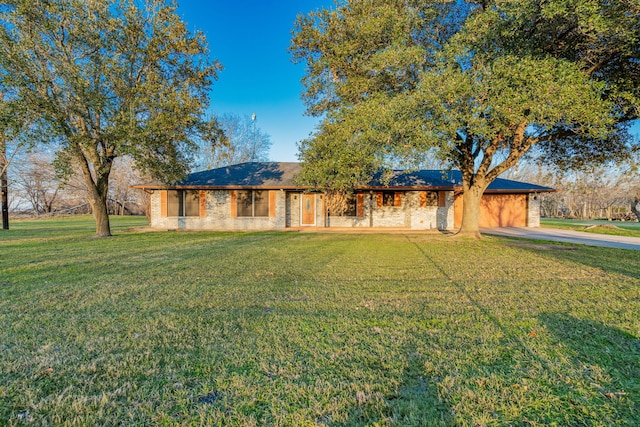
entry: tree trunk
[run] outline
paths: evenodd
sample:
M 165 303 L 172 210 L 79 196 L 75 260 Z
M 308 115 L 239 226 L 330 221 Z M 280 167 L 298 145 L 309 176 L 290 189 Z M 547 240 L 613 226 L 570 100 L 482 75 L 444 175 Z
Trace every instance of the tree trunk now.
M 8 182 L 6 168 L 5 169 L 0 178 L 1 207 L 2 213 L 2 229 L 7 230 L 9 229 L 9 223 L 8 200 Z
M 0 199 L 2 215 L 2 229 L 7 230 L 9 229 L 8 195 L 7 161 L 6 154 L 6 145 L 4 135 L 0 135 Z
M 96 237 L 107 237 L 111 236 L 110 225 L 108 210 L 106 199 L 99 198 L 96 200 L 91 200 L 90 203 L 92 208 L 93 216 L 95 220 L 96 224 Z
M 107 237 L 111 236 L 107 197 L 108 193 L 108 178 L 110 169 L 107 164 L 107 167 L 104 167 L 96 173 L 97 176 L 95 182 L 93 180 L 91 176 L 85 178 L 90 184 L 89 201 L 92 208 L 92 212 L 96 223 L 96 237 Z
M 110 226 L 107 197 L 108 187 L 108 175 L 98 174 L 99 175 L 94 182 L 92 175 L 86 176 L 85 174 L 85 180 L 90 190 L 89 193 L 89 203 L 92 209 L 92 213 L 96 224 L 96 237 L 107 237 L 111 236 Z
M 108 157 L 101 162 L 101 164 L 92 171 L 86 158 L 81 150 L 77 150 L 77 158 L 80 163 L 87 188 L 89 189 L 88 196 L 93 215 L 96 225 L 96 232 L 95 237 L 107 237 L 111 236 L 107 197 L 108 193 L 109 176 L 112 164 L 112 158 Z
M 91 205 L 91 210 L 96 223 L 96 232 L 95 237 L 107 237 L 111 236 L 111 226 L 109 222 L 109 208 L 107 200 L 109 192 L 109 177 L 114 159 L 112 150 L 105 150 L 104 156 L 100 156 L 96 147 L 103 145 L 97 141 L 90 149 L 86 149 L 79 145 L 75 146 L 75 155 L 81 169 L 83 178 L 88 190 L 89 205 Z
M 477 239 L 481 238 L 479 227 L 480 213 L 480 206 L 485 187 L 484 185 L 473 184 L 475 185 L 469 186 L 465 185 L 466 188 L 463 193 L 463 213 L 461 226 L 458 235 Z
M 640 222 L 640 196 L 634 198 L 631 204 L 631 210 L 636 216 L 639 222 Z

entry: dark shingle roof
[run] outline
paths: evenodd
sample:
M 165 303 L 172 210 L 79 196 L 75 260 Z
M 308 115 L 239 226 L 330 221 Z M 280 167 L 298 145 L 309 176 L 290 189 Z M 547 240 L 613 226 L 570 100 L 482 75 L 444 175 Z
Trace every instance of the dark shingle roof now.
M 462 186 L 462 173 L 457 170 L 445 171 L 447 170 L 421 170 L 411 172 L 395 171 L 387 186 L 392 187 L 433 187 L 443 189 Z M 519 181 L 497 178 L 487 187 L 487 192 L 545 192 L 556 191 L 551 188 Z M 370 185 L 377 186 L 382 185 L 374 180 Z
M 145 188 L 218 188 L 254 188 L 293 189 L 302 188 L 295 183 L 295 177 L 301 170 L 301 164 L 294 162 L 248 162 L 191 174 L 183 181 L 178 183 L 174 186 L 137 186 Z M 386 188 L 395 189 L 410 188 L 451 190 L 462 185 L 462 175 L 460 171 L 429 170 L 421 170 L 412 172 L 394 171 L 389 181 L 383 181 L 378 177 L 373 179 L 369 185 L 361 187 L 368 189 L 379 189 Z M 498 178 L 488 186 L 487 192 L 548 192 L 554 189 L 533 184 Z
M 185 180 L 176 185 L 181 186 L 231 187 L 263 187 L 296 188 L 294 181 L 294 177 L 300 172 L 301 168 L 300 163 L 290 162 L 248 162 L 190 174 Z

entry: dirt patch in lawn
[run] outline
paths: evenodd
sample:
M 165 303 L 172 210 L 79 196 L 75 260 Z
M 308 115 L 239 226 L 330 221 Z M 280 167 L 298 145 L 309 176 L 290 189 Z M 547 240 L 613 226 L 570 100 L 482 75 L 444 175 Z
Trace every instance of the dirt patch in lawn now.
M 592 225 L 585 227 L 584 231 L 589 230 L 607 229 L 612 230 L 623 230 L 615 225 L 604 224 L 600 224 L 598 225 Z

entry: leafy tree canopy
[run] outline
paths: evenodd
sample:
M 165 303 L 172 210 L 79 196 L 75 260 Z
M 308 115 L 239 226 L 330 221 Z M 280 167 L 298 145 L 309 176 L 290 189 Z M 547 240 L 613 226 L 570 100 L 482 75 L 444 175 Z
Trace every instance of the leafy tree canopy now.
M 298 19 L 291 48 L 295 60 L 307 63 L 304 97 L 310 114 L 326 115 L 317 132 L 300 146 L 305 169 L 302 179 L 320 188 L 346 187 L 366 182 L 379 167 L 400 163 L 409 165 L 421 162 L 421 156 L 435 149 L 440 157 L 462 171 L 464 206 L 462 233 L 478 234 L 479 200 L 488 185 L 533 149 L 545 163 L 568 167 L 623 158 L 637 141 L 631 141 L 626 126 L 638 117 L 640 63 L 640 1 L 605 2 L 597 0 L 543 0 L 449 1 L 352 0 L 338 4 L 334 10 L 322 10 Z
M 73 163 L 80 166 L 91 192 L 90 199 L 96 221 L 97 235 L 110 235 L 106 204 L 109 174 L 115 157 L 132 155 L 137 166 L 153 177 L 169 181 L 178 179 L 187 172 L 190 151 L 195 149 L 194 137 L 209 135 L 215 126 L 202 120 L 212 82 L 221 66 L 209 60 L 206 40 L 202 33 L 191 34 L 175 12 L 176 5 L 159 0 L 9 0 L 0 4 L 0 88 L 31 120 L 41 139 L 59 143 L 57 165 L 61 171 L 70 170 Z

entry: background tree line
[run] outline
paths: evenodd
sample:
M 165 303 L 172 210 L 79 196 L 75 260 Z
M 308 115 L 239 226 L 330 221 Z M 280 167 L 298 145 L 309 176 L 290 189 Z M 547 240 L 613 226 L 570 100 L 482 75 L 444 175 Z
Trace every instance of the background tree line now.
M 637 153 L 626 161 L 611 165 L 595 165 L 587 168 L 559 171 L 534 162 L 525 163 L 507 174 L 508 178 L 521 180 L 555 188 L 559 192 L 546 194 L 541 197 L 541 216 L 555 218 L 569 218 L 589 220 L 596 219 L 635 221 L 640 221 L 640 155 Z
M 24 153 L 13 160 L 8 170 L 9 186 L 9 208 L 13 216 L 31 216 L 77 214 L 91 214 L 89 190 L 81 175 L 81 171 L 76 170 L 62 176 L 56 172 L 52 153 L 43 150 Z M 133 189 L 130 186 L 145 179 L 133 165 L 132 159 L 123 157 L 114 161 L 113 170 L 110 176 L 109 191 L 107 198 L 108 213 L 112 215 L 146 214 L 148 199 L 144 193 Z

